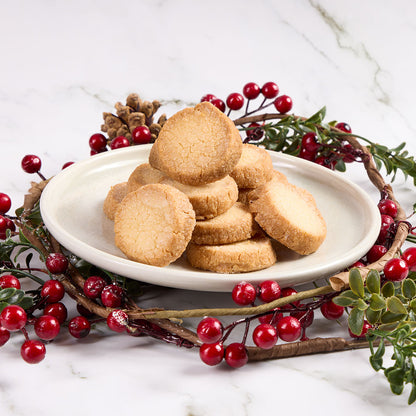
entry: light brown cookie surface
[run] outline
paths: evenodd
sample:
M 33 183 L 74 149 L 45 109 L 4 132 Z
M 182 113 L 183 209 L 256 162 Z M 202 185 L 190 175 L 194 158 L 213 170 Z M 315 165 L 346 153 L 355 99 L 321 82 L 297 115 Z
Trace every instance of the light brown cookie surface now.
M 116 246 L 130 259 L 138 262 L 161 267 L 169 264 L 181 256 L 191 238 L 195 223 L 195 214 L 187 196 L 172 186 L 161 184 L 149 184 L 142 187 L 126 196 L 120 204 L 116 212 L 114 228 Z
M 127 182 L 123 182 L 115 185 L 111 187 L 104 201 L 103 206 L 103 210 L 105 214 L 109 219 L 113 221 L 115 213 L 119 204 L 122 200 L 128 193 L 127 186 Z
M 142 186 L 149 184 L 158 183 L 166 176 L 163 173 L 154 168 L 148 163 L 143 163 L 135 168 L 128 178 L 127 185 L 128 193 L 136 190 Z
M 179 182 L 190 185 L 200 185 L 216 181 L 228 175 L 234 168 L 240 158 L 242 150 L 242 142 L 238 131 L 233 122 L 223 113 L 210 103 L 204 102 L 198 104 L 193 108 L 187 108 L 178 112 L 167 120 L 151 150 L 148 162 L 154 167 Z

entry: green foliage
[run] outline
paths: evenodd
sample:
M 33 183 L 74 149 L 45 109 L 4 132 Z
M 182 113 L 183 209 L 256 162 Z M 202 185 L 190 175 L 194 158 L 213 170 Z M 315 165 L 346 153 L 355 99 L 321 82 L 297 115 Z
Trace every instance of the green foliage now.
M 0 290 L 0 312 L 7 306 L 12 305 L 12 304 L 21 306 L 23 309 L 27 309 L 33 306 L 33 298 L 29 296 L 25 296 L 25 292 L 22 290 L 14 288 L 6 288 Z

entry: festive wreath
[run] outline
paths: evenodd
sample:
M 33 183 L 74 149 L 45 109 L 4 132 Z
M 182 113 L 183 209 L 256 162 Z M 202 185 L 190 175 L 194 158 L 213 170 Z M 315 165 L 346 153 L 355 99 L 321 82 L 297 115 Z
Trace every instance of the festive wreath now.
M 280 288 L 275 281 L 264 281 L 256 287 L 246 281 L 236 285 L 231 295 L 238 307 L 184 310 L 144 309 L 138 306 L 140 283 L 98 268 L 77 257 L 60 245 L 44 226 L 38 202 L 48 181 L 41 173 L 41 160 L 35 155 L 24 156 L 21 167 L 28 173 L 37 173 L 41 179 L 40 183 L 33 182 L 21 208 L 13 215 L 7 214 L 11 207 L 10 197 L 0 193 L 0 345 L 5 345 L 12 332 L 20 331 L 25 335 L 20 354 L 27 363 L 37 363 L 43 360 L 46 352 L 45 343 L 51 342 L 64 326 L 74 338 L 82 338 L 88 335 L 92 325 L 104 321 L 111 330 L 133 336 L 148 336 L 186 348 L 198 348 L 200 357 L 207 365 L 216 365 L 223 361 L 233 367 L 240 367 L 247 362 L 366 347 L 370 349 L 370 363 L 376 371 L 383 370 L 394 394 L 401 394 L 406 384 L 412 385 L 408 403 L 416 402 L 416 371 L 413 359 L 416 353 L 416 246 L 401 250 L 405 241 L 416 242 L 411 223 L 395 197 L 391 186 L 386 184 L 380 172 L 382 166 L 393 179 L 399 170 L 416 181 L 416 168 L 414 160 L 405 149 L 405 142 L 392 150 L 352 133 L 348 124 L 340 122 L 324 122 L 325 108 L 308 118 L 290 114 L 293 100 L 286 95 L 280 95 L 276 83 L 269 82 L 260 87 L 254 83 L 245 84 L 243 94 L 231 93 L 225 102 L 211 94 L 205 95 L 200 101 L 209 101 L 229 116 L 234 110 L 244 112 L 233 121 L 240 130 L 245 142 L 304 158 L 333 170 L 345 171 L 348 163 L 361 162 L 370 180 L 380 193 L 379 208 L 382 220 L 378 239 L 364 258 L 329 278 L 327 284 L 300 292 L 292 288 Z M 116 102 L 116 114 L 103 113 L 102 133 L 93 134 L 89 140 L 92 155 L 117 148 L 154 142 L 167 118 L 163 113 L 155 122 L 155 114 L 160 106 L 159 101 L 144 101 L 136 94 L 129 94 L 125 105 Z M 314 312 L 319 308 L 326 319 L 336 320 L 347 312 L 350 338 L 309 338 L 304 333 L 313 322 Z M 75 300 L 80 315 L 68 320 L 67 308 L 61 301 L 65 293 Z M 246 325 L 241 342 L 226 343 L 229 336 L 237 325 Z M 196 333 L 183 325 L 180 320 L 189 317 L 201 317 Z M 386 368 L 383 363 L 386 344 L 393 347 L 392 364 Z M 226 327 L 219 321 L 221 316 L 241 316 Z M 35 289 L 23 290 L 20 283 L 25 279 L 33 280 Z M 255 323 L 252 346 L 247 346 L 249 326 Z M 38 340 L 29 336 L 31 325 Z M 33 260 L 46 266 L 32 267 Z M 264 112 L 272 106 L 277 112 Z M 262 303 L 255 307 L 256 298 Z M 285 342 L 276 344 L 278 338 Z

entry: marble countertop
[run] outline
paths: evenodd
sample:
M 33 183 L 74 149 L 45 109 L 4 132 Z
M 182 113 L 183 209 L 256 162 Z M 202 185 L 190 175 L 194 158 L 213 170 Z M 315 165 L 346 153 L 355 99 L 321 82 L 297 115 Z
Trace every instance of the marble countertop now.
M 20 205 L 32 179 L 20 169 L 20 160 L 26 154 L 36 154 L 42 159 L 44 176 L 53 176 L 66 161 L 79 161 L 89 157 L 88 137 L 100 129 L 103 111 L 112 111 L 115 102 L 124 100 L 129 93 L 137 92 L 145 99 L 159 99 L 164 107 L 160 111 L 170 115 L 179 109 L 196 103 L 207 92 L 224 98 L 231 92 L 240 91 L 245 83 L 275 81 L 283 93 L 293 97 L 293 113 L 307 116 L 326 106 L 328 119 L 348 122 L 355 133 L 393 147 L 405 140 L 410 154 L 416 154 L 414 103 L 416 58 L 412 41 L 416 35 L 414 16 L 416 5 L 410 0 L 392 2 L 366 1 L 295 0 L 225 1 L 88 1 L 56 2 L 41 0 L 4 3 L 0 17 L 1 56 L 0 83 L 0 191 L 12 196 L 14 210 Z M 19 356 L 21 336 L 16 333 L 0 351 L 0 413 L 4 415 L 141 414 L 198 416 L 215 415 L 256 415 L 277 413 L 363 415 L 415 414 L 407 404 L 408 389 L 402 396 L 393 396 L 383 375 L 372 371 L 366 349 L 285 359 L 251 364 L 235 371 L 225 367 L 211 368 L 201 363 L 196 350 L 187 350 L 148 339 L 111 334 L 98 324 L 87 339 L 77 341 L 63 333 L 47 347 L 47 357 L 38 365 L 27 365 Z M 149 293 L 145 303 L 170 308 L 187 308 L 212 305 L 231 305 L 230 294 L 187 291 L 158 287 Z M 393 185 L 398 200 L 409 214 L 416 199 L 415 188 L 399 174 Z M 345 321 L 338 325 L 317 317 L 314 331 L 321 336 L 346 335 Z M 378 195 L 367 180 L 363 169 L 351 169 L 345 175 L 366 190 L 377 201 Z

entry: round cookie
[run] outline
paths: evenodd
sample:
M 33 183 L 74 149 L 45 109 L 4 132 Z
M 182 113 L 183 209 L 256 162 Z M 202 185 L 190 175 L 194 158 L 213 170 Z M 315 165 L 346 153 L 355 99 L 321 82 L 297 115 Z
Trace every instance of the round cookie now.
M 143 163 L 135 168 L 133 172 L 130 175 L 127 182 L 127 186 L 128 192 L 134 191 L 144 185 L 155 183 L 159 183 L 165 176 L 163 173 L 154 168 L 148 163 Z
M 217 181 L 203 185 L 195 186 L 183 184 L 165 176 L 160 183 L 164 183 L 175 187 L 187 195 L 193 207 L 197 219 L 209 219 L 217 216 L 227 211 L 237 201 L 238 195 L 238 188 L 236 183 L 228 174 L 226 177 Z
M 119 204 L 128 193 L 127 188 L 127 182 L 123 182 L 115 185 L 111 187 L 104 201 L 103 206 L 103 210 L 105 214 L 109 219 L 113 221 L 115 213 Z
M 138 262 L 161 267 L 169 264 L 181 256 L 190 240 L 195 224 L 195 214 L 187 196 L 175 188 L 164 184 L 149 184 L 142 187 L 126 196 L 119 205 L 115 215 L 114 229 L 116 246 L 130 259 Z
M 209 220 L 201 221 L 197 221 L 193 233 L 191 241 L 196 244 L 209 245 L 227 244 L 248 239 L 255 235 L 260 230 L 255 222 L 251 213 L 245 205 L 237 201 L 229 210 L 218 216 Z
M 243 144 L 241 157 L 237 164 L 230 175 L 234 178 L 239 188 L 257 188 L 272 179 L 273 175 L 273 167 L 271 158 L 268 152 L 264 149 L 251 144 Z
M 208 101 L 197 104 L 194 108 L 187 108 L 178 112 L 168 119 L 161 130 L 157 139 L 152 147 L 149 157 L 149 162 L 151 166 L 161 171 L 176 181 L 190 185 L 200 185 L 216 181 L 225 177 L 232 171 L 240 158 L 242 150 L 242 144 L 240 135 L 234 123 L 223 113 Z
M 251 239 L 224 245 L 198 245 L 190 243 L 187 249 L 187 259 L 191 266 L 201 269 L 221 273 L 232 273 L 249 272 L 266 268 L 272 266 L 276 261 L 276 255 L 272 246 L 270 239 L 266 237 L 256 237 Z

